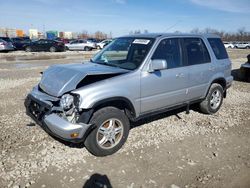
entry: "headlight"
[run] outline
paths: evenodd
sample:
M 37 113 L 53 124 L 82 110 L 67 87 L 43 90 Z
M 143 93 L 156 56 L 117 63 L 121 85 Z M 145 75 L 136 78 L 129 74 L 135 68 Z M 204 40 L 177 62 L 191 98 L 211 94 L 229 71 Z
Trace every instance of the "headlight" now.
M 71 108 L 73 104 L 74 98 L 73 96 L 69 94 L 66 94 L 62 96 L 60 101 L 60 105 L 63 109 L 67 109 Z

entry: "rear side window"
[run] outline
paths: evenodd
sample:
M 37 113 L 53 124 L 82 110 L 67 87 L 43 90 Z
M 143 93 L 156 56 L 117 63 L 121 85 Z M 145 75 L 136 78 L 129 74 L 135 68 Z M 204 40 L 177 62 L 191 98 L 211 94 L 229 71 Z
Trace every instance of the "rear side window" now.
M 210 42 L 211 48 L 212 48 L 215 55 L 217 59 L 227 59 L 228 57 L 228 55 L 224 46 L 220 38 L 208 38 L 209 44 Z
M 211 62 L 211 60 L 207 49 L 202 39 L 198 38 L 183 38 L 183 47 L 185 52 L 186 50 L 187 58 L 187 64 L 190 65 L 194 65 L 207 63 Z
M 168 69 L 173 68 L 181 67 L 182 65 L 181 60 L 179 43 L 179 39 L 174 38 L 172 39 L 165 39 L 161 41 L 154 53 L 152 59 L 163 59 L 167 61 L 167 67 Z

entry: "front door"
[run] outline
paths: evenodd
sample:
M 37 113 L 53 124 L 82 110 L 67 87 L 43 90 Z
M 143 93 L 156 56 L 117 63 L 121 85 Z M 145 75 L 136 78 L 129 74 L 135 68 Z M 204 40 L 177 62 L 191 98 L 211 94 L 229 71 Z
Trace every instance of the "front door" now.
M 163 108 L 169 107 L 184 103 L 186 100 L 186 94 L 188 74 L 188 67 L 185 67 L 182 60 L 181 55 L 180 43 L 180 39 L 176 38 L 169 39 L 164 39 L 160 42 L 151 59 L 159 59 L 163 60 L 163 59 L 167 61 L 167 69 L 151 72 L 153 73 L 145 72 L 141 72 L 141 114 L 148 112 L 156 110 Z

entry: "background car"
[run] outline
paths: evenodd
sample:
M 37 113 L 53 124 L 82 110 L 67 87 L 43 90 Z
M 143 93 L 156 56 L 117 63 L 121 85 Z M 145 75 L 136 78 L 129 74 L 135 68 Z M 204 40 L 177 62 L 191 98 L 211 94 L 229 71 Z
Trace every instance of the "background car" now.
M 237 48 L 246 49 L 250 49 L 250 42 L 239 42 L 235 44 L 236 49 Z
M 233 43 L 227 42 L 223 42 L 226 49 L 227 48 L 234 48 L 235 47 Z
M 91 42 L 96 43 L 100 42 L 100 40 L 95 38 L 87 38 L 86 40 Z
M 97 44 L 97 49 L 101 49 L 105 47 L 107 45 L 112 42 L 112 39 L 107 39 L 102 41 L 98 43 Z
M 13 45 L 13 44 L 10 38 L 8 37 L 0 37 L 0 39 L 4 40 L 6 42 L 11 45 Z
M 14 46 L 12 45 L 13 44 L 5 41 L 6 40 L 0 39 L 0 51 L 2 52 L 3 51 L 8 52 L 9 51 L 13 51 L 14 50 Z
M 96 43 L 91 42 L 87 40 L 81 39 L 77 39 L 79 40 L 75 40 L 67 44 L 65 44 L 66 49 L 69 50 L 82 50 L 89 51 L 95 49 L 96 49 Z
M 18 37 L 14 38 L 11 38 L 12 43 L 16 50 L 25 50 L 25 46 L 29 44 L 31 41 L 29 38 L 25 38 Z
M 48 51 L 52 52 L 61 51 L 65 51 L 65 47 L 64 43 L 58 41 L 45 39 L 41 39 L 37 41 L 34 41 L 26 45 L 25 46 L 25 50 L 26 52 L 41 51 Z

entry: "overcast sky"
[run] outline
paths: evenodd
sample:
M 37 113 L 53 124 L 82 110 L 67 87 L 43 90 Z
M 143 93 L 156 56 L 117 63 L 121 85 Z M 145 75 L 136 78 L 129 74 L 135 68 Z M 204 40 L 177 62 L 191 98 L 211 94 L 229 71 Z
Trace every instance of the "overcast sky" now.
M 30 28 L 38 28 L 40 31 L 47 30 L 70 31 L 79 32 L 86 30 L 90 33 L 99 30 L 108 33 L 112 32 L 113 36 L 117 36 L 127 34 L 132 30 L 136 30 L 140 29 L 142 31 L 146 29 L 150 32 L 173 32 L 177 30 L 184 32 L 188 32 L 194 28 L 198 28 L 203 29 L 208 27 L 231 32 L 235 31 L 239 28 L 245 27 L 250 32 L 250 0 L 0 0 L 0 27 L 7 27 L 27 30 Z

